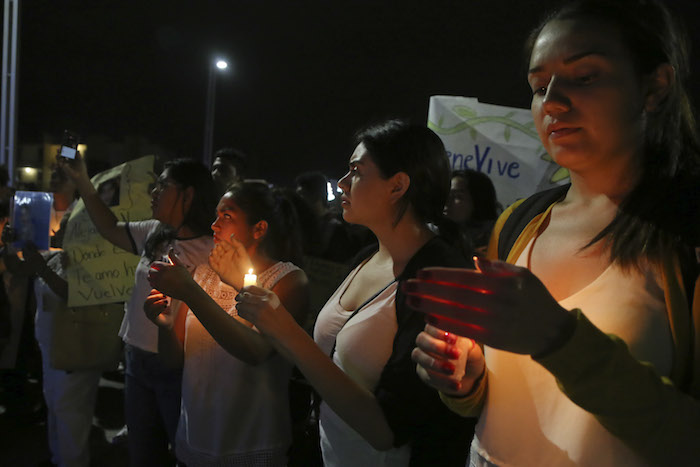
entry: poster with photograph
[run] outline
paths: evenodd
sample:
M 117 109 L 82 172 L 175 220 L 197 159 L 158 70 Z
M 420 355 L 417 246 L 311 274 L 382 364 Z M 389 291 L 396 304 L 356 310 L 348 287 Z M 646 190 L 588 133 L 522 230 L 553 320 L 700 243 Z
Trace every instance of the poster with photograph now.
M 14 196 L 14 200 L 13 213 L 11 223 L 14 229 L 16 236 L 13 246 L 18 249 L 22 249 L 27 243 L 32 243 L 40 250 L 49 250 L 49 244 L 51 213 L 53 202 L 53 194 L 47 192 L 17 191 Z
M 69 288 L 68 306 L 79 306 L 112 303 L 128 300 L 134 284 L 134 273 L 139 257 L 115 246 L 100 236 L 85 209 L 84 203 L 80 200 L 72 212 L 67 224 L 64 246 L 69 258 L 67 273 Z M 126 222 L 147 219 L 152 215 L 150 204 L 150 189 L 156 177 L 153 171 L 154 156 L 147 156 L 125 163 L 94 176 L 91 180 L 101 198 L 112 210 L 120 221 Z
M 495 187 L 498 200 L 504 208 L 519 199 L 540 191 L 568 182 L 569 172 L 555 164 L 545 150 L 536 131 L 530 110 L 482 103 L 475 98 L 452 96 L 431 96 L 429 108 L 428 125 L 441 139 L 445 146 L 452 170 L 476 170 L 489 176 Z

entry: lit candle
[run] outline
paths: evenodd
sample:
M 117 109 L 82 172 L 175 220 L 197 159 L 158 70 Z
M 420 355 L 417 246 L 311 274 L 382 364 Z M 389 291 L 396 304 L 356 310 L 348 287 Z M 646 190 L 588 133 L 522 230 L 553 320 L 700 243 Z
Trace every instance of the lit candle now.
M 247 286 L 253 286 L 257 285 L 257 275 L 253 274 L 253 268 L 249 269 L 248 274 L 244 274 L 244 287 Z

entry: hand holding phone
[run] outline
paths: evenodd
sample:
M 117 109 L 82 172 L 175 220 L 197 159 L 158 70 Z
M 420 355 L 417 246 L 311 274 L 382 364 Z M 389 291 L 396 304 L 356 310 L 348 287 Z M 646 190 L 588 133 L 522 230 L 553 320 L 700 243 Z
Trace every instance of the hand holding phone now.
M 59 154 L 62 157 L 70 159 L 75 159 L 77 151 L 78 141 L 78 136 L 74 133 L 68 130 L 64 130 L 64 132 Z

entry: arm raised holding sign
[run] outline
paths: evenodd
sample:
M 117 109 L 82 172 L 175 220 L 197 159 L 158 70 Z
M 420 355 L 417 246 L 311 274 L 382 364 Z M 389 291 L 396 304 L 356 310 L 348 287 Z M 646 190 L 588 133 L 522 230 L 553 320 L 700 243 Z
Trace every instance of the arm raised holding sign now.
M 118 221 L 117 217 L 104 202 L 99 195 L 89 178 L 85 162 L 81 154 L 77 152 L 75 159 L 69 159 L 62 157 L 57 157 L 57 163 L 60 168 L 75 184 L 80 194 L 89 215 L 100 235 L 116 246 L 125 250 L 134 252 L 124 223 Z

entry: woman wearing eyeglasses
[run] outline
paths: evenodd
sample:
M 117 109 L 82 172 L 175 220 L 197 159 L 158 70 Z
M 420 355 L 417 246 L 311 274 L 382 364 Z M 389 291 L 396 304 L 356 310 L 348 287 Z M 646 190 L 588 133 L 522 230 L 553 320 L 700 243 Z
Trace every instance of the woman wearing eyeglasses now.
M 206 264 L 213 245 L 210 228 L 211 214 L 215 209 L 217 199 L 211 175 L 206 167 L 194 160 L 180 159 L 166 162 L 151 194 L 152 219 L 138 222 L 121 222 L 103 201 L 90 181 L 82 158 L 78 156 L 74 161 L 60 158 L 59 163 L 67 175 L 74 180 L 88 212 L 100 235 L 116 246 L 141 257 L 135 272 L 135 283 L 130 299 L 125 305 L 125 314 L 119 334 L 125 342 L 126 368 L 125 405 L 131 466 L 150 466 L 173 464 L 168 444 L 173 446 L 180 410 L 182 368 L 169 365 L 158 356 L 158 328 L 143 314 L 143 305 L 151 290 L 147 275 L 151 262 L 165 258 L 171 247 L 192 274 L 198 265 Z M 177 310 L 177 301 L 170 304 L 173 310 Z

